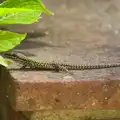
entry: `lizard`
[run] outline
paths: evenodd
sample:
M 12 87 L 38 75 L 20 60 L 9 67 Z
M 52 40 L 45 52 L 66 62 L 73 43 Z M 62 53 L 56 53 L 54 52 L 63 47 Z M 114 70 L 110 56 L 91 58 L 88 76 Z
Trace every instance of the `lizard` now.
M 54 70 L 59 72 L 60 71 L 64 71 L 68 72 L 70 70 L 85 70 L 98 69 L 111 68 L 116 67 L 120 67 L 120 63 L 112 64 L 106 64 L 90 65 L 79 65 L 71 64 L 63 63 L 53 62 L 55 61 L 51 62 L 47 62 L 37 61 L 27 57 L 22 54 L 14 52 L 6 52 L 8 53 L 4 53 L 3 56 L 6 58 L 16 62 L 22 65 L 21 69 L 22 68 L 29 68 L 33 69 L 48 70 Z

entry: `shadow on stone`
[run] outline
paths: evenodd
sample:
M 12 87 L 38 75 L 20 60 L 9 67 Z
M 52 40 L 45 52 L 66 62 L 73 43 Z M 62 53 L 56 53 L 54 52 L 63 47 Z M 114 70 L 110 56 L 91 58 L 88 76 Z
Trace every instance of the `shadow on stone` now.
M 21 50 L 26 49 L 38 48 L 49 47 L 58 47 L 60 46 L 55 46 L 44 42 L 42 41 L 36 42 L 38 41 L 31 41 L 27 39 L 23 41 L 22 40 L 21 44 L 14 48 L 15 49 L 19 49 L 17 50 L 23 49 Z

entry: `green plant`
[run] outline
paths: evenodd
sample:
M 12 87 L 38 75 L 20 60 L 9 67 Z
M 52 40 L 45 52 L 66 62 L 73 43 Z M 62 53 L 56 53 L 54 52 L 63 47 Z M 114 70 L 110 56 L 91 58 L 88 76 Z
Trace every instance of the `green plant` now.
M 38 22 L 38 20 L 40 17 L 41 13 L 45 12 L 53 15 L 53 13 L 45 7 L 41 1 L 42 0 L 5 0 L 4 2 L 0 4 L 0 24 L 31 24 L 35 22 Z M 0 53 L 8 51 L 16 46 L 21 43 L 22 40 L 24 40 L 27 34 L 20 34 L 13 32 L 0 30 Z M 0 64 L 6 67 L 10 64 L 11 64 L 11 61 L 9 61 L 1 56 L 0 57 Z

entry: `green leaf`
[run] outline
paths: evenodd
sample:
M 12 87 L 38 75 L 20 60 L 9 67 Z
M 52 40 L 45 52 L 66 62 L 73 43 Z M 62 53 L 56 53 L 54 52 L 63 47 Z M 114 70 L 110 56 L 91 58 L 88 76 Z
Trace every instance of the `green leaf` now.
M 9 67 L 7 66 L 13 63 L 11 60 L 5 59 L 1 56 L 0 57 L 0 64 L 6 67 Z
M 6 0 L 8 1 L 4 1 L 1 5 L 0 3 L 0 8 L 17 8 L 21 9 L 32 10 L 33 12 L 33 10 L 41 12 L 45 12 L 50 14 L 54 14 L 49 10 L 47 9 L 41 1 L 42 0 Z
M 9 50 L 12 49 L 19 44 L 20 44 L 21 41 L 25 39 L 26 35 L 27 34 L 23 34 L 13 33 L 15 32 L 4 31 L 0 30 L 0 52 L 4 52 Z
M 26 12 L 20 13 L 22 12 L 19 12 L 15 13 L 2 16 L 0 19 L 0 24 L 31 24 L 35 22 L 37 22 L 40 17 L 40 13 L 38 12 Z
M 45 12 L 53 15 L 53 13 L 49 10 L 46 8 L 45 7 L 41 1 L 39 0 L 7 0 L 1 4 L 0 5 L 0 24 L 30 24 L 38 21 L 38 19 L 39 19 L 42 12 Z

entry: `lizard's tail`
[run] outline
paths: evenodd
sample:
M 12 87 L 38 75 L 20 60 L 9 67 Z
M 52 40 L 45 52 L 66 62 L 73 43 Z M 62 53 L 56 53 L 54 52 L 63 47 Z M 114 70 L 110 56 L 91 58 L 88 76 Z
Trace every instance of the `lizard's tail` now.
M 116 64 L 110 64 L 104 65 L 106 64 L 101 65 L 103 64 L 97 65 L 73 65 L 67 66 L 66 64 L 66 68 L 69 70 L 82 70 L 95 69 L 100 69 L 107 68 L 120 67 L 120 63 Z

